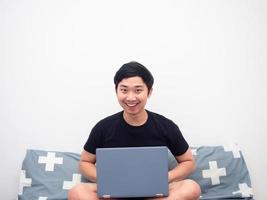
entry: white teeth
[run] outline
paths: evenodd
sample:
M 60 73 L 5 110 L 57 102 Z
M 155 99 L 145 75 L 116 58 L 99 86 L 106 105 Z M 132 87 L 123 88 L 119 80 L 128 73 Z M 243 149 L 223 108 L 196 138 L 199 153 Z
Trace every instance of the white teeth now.
M 127 104 L 127 106 L 132 107 L 136 106 L 138 104 Z

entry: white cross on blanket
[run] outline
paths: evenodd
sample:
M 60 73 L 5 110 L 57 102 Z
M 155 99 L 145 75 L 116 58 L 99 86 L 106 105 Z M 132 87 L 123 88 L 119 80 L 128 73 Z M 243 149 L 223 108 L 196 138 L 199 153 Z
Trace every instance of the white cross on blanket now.
M 23 188 L 26 187 L 30 187 L 32 182 L 32 179 L 28 178 L 26 178 L 26 172 L 25 170 L 21 170 L 20 178 L 19 191 L 19 195 L 22 195 L 23 191 Z
M 39 197 L 38 200 L 47 200 L 47 197 Z
M 234 194 L 238 194 L 240 193 L 242 197 L 251 197 L 253 194 L 252 188 L 247 185 L 246 183 L 241 183 L 243 184 L 239 184 L 239 189 L 241 189 L 235 192 L 232 193 Z
M 224 147 L 224 151 L 228 152 L 226 151 L 232 151 L 234 159 L 235 158 L 240 158 L 241 156 L 240 155 L 240 151 L 241 151 L 238 145 L 236 144 L 233 144 L 229 145 L 225 145 Z
M 49 152 L 48 151 L 47 156 L 39 156 L 38 163 L 42 164 L 46 164 L 45 171 L 54 171 L 54 165 L 57 164 L 63 164 L 63 158 L 61 157 L 57 157 L 55 156 L 55 152 Z
M 63 189 L 67 190 L 71 189 L 75 184 L 76 186 L 76 184 L 81 182 L 81 174 L 75 174 L 74 172 L 72 181 L 64 181 L 63 185 Z
M 218 168 L 217 163 L 216 161 L 210 161 L 209 164 L 210 169 L 206 170 L 203 170 L 202 173 L 203 178 L 211 178 L 211 181 L 212 185 L 216 185 L 220 184 L 220 176 L 226 176 L 226 169 L 224 168 Z

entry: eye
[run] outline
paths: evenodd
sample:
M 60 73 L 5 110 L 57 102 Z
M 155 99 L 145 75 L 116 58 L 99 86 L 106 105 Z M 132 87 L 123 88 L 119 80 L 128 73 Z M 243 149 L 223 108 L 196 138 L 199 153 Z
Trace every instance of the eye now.
M 125 88 L 120 88 L 120 91 L 123 93 L 127 93 L 127 89 Z
M 141 93 L 143 90 L 144 89 L 136 89 L 136 93 Z

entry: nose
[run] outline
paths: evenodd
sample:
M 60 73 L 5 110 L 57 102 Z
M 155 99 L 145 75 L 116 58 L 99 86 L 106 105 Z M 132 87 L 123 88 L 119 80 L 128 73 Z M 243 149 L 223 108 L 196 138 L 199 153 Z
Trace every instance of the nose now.
M 133 92 L 130 92 L 127 94 L 127 98 L 125 98 L 129 101 L 131 101 L 136 100 L 136 96 Z

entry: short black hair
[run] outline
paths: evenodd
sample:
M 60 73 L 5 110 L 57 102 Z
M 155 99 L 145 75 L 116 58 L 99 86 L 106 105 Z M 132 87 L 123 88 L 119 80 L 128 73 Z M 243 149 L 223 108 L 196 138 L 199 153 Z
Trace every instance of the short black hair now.
M 114 77 L 114 82 L 116 90 L 120 81 L 125 78 L 127 78 L 137 76 L 141 77 L 144 82 L 148 88 L 148 91 L 150 91 L 153 85 L 154 81 L 154 79 L 152 75 L 148 69 L 143 65 L 135 61 L 131 61 L 122 65 L 120 68 L 116 73 Z

